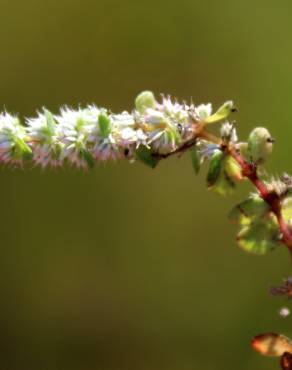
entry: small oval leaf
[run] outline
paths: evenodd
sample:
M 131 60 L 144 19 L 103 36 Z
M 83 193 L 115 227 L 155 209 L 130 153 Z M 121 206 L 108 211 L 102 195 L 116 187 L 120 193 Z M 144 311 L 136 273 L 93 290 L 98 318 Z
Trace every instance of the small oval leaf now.
M 212 187 L 217 181 L 219 177 L 221 172 L 222 164 L 224 158 L 224 154 L 221 150 L 217 149 L 216 149 L 213 154 L 210 161 L 209 165 L 209 169 L 207 175 L 207 183 L 208 187 Z
M 192 167 L 193 167 L 195 173 L 198 174 L 200 170 L 201 164 L 201 159 L 196 146 L 193 146 L 190 150 L 190 154 L 192 163 Z
M 155 168 L 157 165 L 160 159 L 155 157 L 150 149 L 143 145 L 141 145 L 136 149 L 135 153 L 138 159 L 145 164 L 152 168 Z

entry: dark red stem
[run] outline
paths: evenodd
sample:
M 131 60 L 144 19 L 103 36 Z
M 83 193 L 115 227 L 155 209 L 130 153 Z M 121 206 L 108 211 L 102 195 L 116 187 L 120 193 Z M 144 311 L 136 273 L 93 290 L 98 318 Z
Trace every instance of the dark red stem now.
M 270 192 L 267 188 L 264 182 L 258 177 L 257 172 L 257 167 L 253 164 L 246 161 L 236 149 L 230 148 L 230 153 L 240 166 L 242 170 L 243 175 L 251 181 L 258 191 L 260 195 L 269 205 L 271 210 L 276 217 L 279 225 L 279 228 L 282 234 L 282 241 L 289 249 L 292 253 L 292 233 L 282 216 L 281 203 L 281 197 L 275 192 Z

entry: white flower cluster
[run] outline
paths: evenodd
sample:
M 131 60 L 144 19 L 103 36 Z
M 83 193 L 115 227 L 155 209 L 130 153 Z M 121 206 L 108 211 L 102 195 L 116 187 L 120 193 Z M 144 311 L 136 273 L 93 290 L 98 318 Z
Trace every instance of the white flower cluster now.
M 83 168 L 91 167 L 97 161 L 115 160 L 124 157 L 134 160 L 140 147 L 152 153 L 161 154 L 166 154 L 174 151 L 188 139 L 192 133 L 192 125 L 194 121 L 199 121 L 211 115 L 211 105 L 202 105 L 197 107 L 172 101 L 170 97 L 162 97 L 162 102 L 157 102 L 152 93 L 147 91 L 140 94 L 136 100 L 136 107 L 132 113 L 124 112 L 117 114 L 110 113 L 105 109 L 90 105 L 83 109 L 74 110 L 67 107 L 62 108 L 57 116 L 45 109 L 38 113 L 37 117 L 26 119 L 25 125 L 20 124 L 19 118 L 3 112 L 0 116 L 0 162 L 15 164 L 21 164 L 24 159 L 31 158 L 34 163 L 43 167 L 57 167 L 66 163 Z
M 230 142 L 234 144 L 238 141 L 236 130 L 233 124 L 228 122 L 225 122 L 221 127 L 220 133 L 222 139 L 228 142 Z
M 11 163 L 18 164 L 22 164 L 23 159 L 27 158 L 30 155 L 31 151 L 29 147 L 25 142 L 26 132 L 25 127 L 21 125 L 19 119 L 15 116 L 11 115 L 6 112 L 0 114 L 0 161 L 5 164 L 9 164 Z

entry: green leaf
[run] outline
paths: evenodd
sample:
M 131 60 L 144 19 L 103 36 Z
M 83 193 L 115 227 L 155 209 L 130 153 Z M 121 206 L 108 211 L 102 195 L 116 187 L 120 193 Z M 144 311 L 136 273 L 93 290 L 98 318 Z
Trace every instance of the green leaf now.
M 194 146 L 189 150 L 190 152 L 190 154 L 193 168 L 196 174 L 198 174 L 200 170 L 201 164 L 201 159 L 196 146 Z
M 80 154 L 82 158 L 86 161 L 89 168 L 92 169 L 94 167 L 95 163 L 94 157 L 92 155 L 89 151 L 83 148 L 84 149 L 80 149 Z
M 254 194 L 249 197 L 249 198 L 238 204 L 232 209 L 228 216 L 231 221 L 242 223 L 243 218 L 247 218 L 250 219 L 256 217 L 261 217 L 265 215 L 269 210 L 270 209 L 268 204 L 258 195 Z
M 135 153 L 138 159 L 145 164 L 152 168 L 155 168 L 157 165 L 159 161 L 159 159 L 153 156 L 153 154 L 151 150 L 145 146 L 141 145 L 136 149 Z
M 150 108 L 154 108 L 156 103 L 155 97 L 154 94 L 150 91 L 143 91 L 145 92 L 141 92 L 136 98 L 135 103 L 136 108 L 139 113 L 144 114 L 147 109 Z
M 107 138 L 109 135 L 111 131 L 110 123 L 110 119 L 108 115 L 105 113 L 100 113 L 98 117 L 99 127 L 100 131 L 100 135 L 104 138 Z
M 234 101 L 226 101 L 217 111 L 217 112 L 210 116 L 205 119 L 204 122 L 205 124 L 209 124 L 216 123 L 227 118 L 231 113 L 236 111 L 236 108 L 233 102 Z
M 216 150 L 215 150 L 211 158 L 209 165 L 209 169 L 207 175 L 207 183 L 208 187 L 212 187 L 217 181 L 220 175 L 223 161 L 224 157 L 224 153 L 220 150 L 218 149 Z
M 268 217 L 262 217 L 255 220 L 250 223 L 242 228 L 237 237 L 237 241 L 240 248 L 241 248 L 247 252 L 260 255 L 263 255 L 281 245 L 279 238 L 279 231 L 277 223 L 273 215 Z

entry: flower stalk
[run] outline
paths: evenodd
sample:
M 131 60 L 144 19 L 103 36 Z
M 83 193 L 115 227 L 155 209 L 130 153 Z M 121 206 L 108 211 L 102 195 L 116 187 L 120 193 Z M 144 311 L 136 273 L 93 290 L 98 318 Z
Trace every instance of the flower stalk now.
M 203 163 L 208 166 L 207 179 L 207 187 L 220 195 L 226 196 L 234 191 L 238 183 L 248 179 L 257 191 L 234 207 L 229 215 L 230 220 L 238 223 L 240 229 L 236 239 L 240 248 L 251 253 L 262 255 L 284 244 L 292 255 L 292 177 L 286 174 L 278 178 L 267 175 L 263 168 L 265 162 L 271 154 L 274 140 L 267 129 L 263 127 L 256 127 L 250 134 L 246 142 L 239 142 L 234 122 L 229 122 L 229 118 L 236 110 L 232 101 L 227 101 L 213 114 L 211 104 L 196 105 L 176 102 L 169 97 L 162 96 L 161 102 L 157 101 L 152 92 L 144 91 L 135 99 L 135 107 L 131 112 L 113 113 L 109 110 L 91 105 L 76 110 L 66 107 L 61 109 L 59 114 L 55 115 L 45 108 L 33 118 L 27 118 L 22 125 L 17 116 L 5 112 L 0 115 L 0 164 L 22 167 L 26 162 L 46 168 L 68 165 L 85 169 L 92 168 L 96 163 L 125 158 L 131 162 L 140 161 L 152 168 L 156 167 L 161 160 L 173 155 L 181 155 L 189 150 L 195 174 L 198 174 Z M 262 354 L 281 356 L 282 369 L 292 369 L 292 341 L 279 334 L 269 333 L 256 336 L 252 343 L 253 348 Z M 291 281 L 276 291 L 291 295 Z M 219 137 L 209 130 L 220 123 Z

